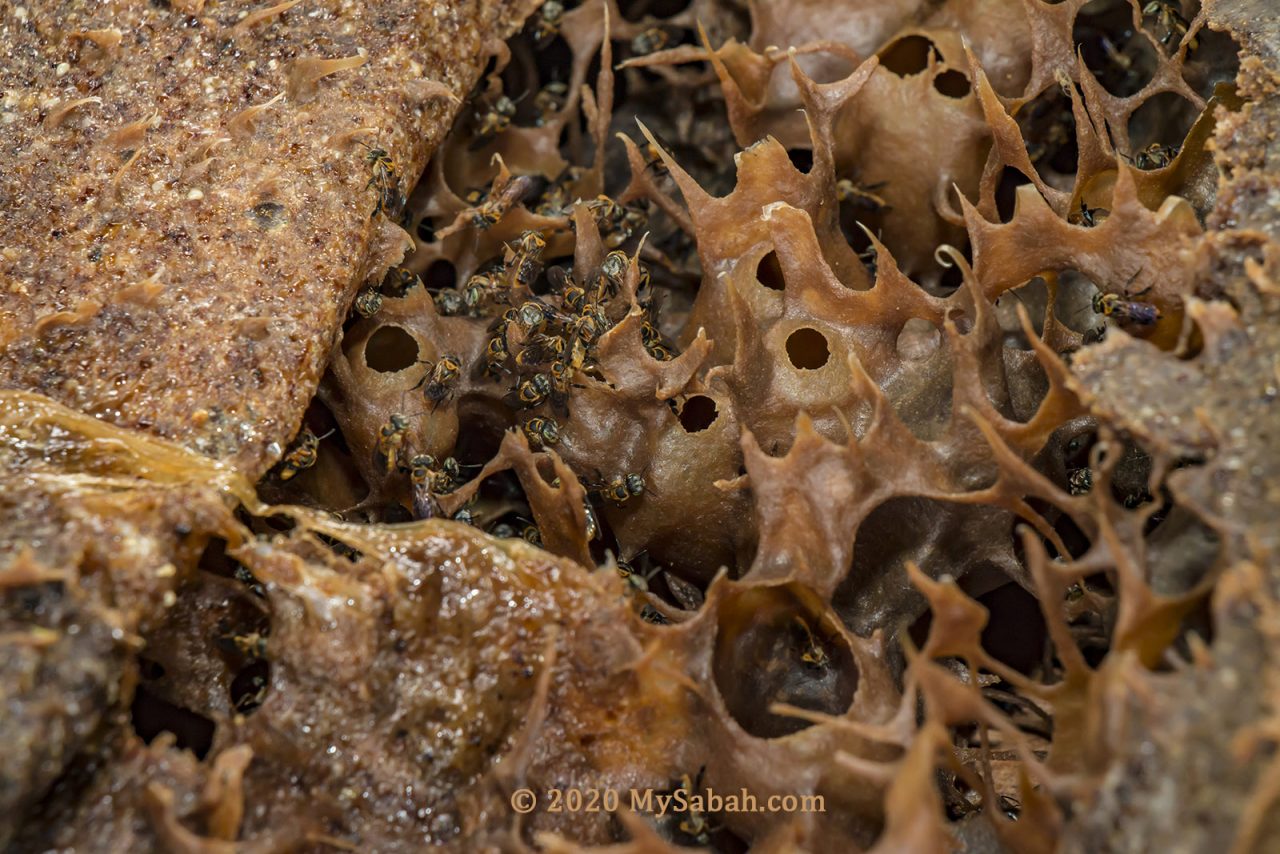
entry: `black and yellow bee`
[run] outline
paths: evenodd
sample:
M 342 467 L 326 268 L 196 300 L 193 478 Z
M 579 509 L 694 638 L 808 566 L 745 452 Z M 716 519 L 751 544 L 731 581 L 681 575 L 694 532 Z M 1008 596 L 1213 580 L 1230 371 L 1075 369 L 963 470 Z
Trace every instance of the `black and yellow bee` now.
M 432 455 L 428 454 L 420 454 L 412 458 L 409 465 L 410 481 L 412 490 L 415 519 L 425 519 L 439 516 L 439 508 L 436 496 L 452 492 L 462 481 L 461 467 L 452 456 L 439 461 Z
M 484 111 L 475 113 L 475 133 L 468 147 L 472 151 L 481 149 L 497 136 L 509 129 L 516 114 L 516 102 L 505 95 L 499 95 Z
M 829 664 L 829 657 L 825 649 L 818 641 L 808 623 L 801 617 L 797 615 L 793 618 L 796 625 L 801 629 L 803 636 L 801 659 L 803 663 L 815 669 L 825 669 Z
M 445 288 L 433 294 L 433 300 L 437 313 L 443 317 L 454 317 L 461 316 L 467 313 L 467 307 L 465 299 L 465 294 L 451 288 Z
M 220 632 L 215 642 L 219 649 L 225 652 L 242 656 L 249 659 L 260 660 L 266 658 L 268 638 L 266 634 L 256 631 L 241 634 L 231 631 L 226 622 L 220 621 L 218 628 Z
M 648 222 L 648 212 L 643 202 L 629 202 L 621 207 L 621 216 L 615 220 L 611 231 L 604 235 L 605 246 L 612 249 L 620 246 L 635 235 L 644 230 Z
M 530 336 L 542 330 L 550 319 L 556 316 L 556 312 L 549 305 L 536 298 L 525 300 L 516 310 L 512 322 L 521 329 L 526 336 Z
M 522 426 L 522 430 L 532 446 L 536 448 L 553 446 L 559 443 L 560 439 L 559 425 L 554 419 L 540 416 L 536 416 L 524 422 Z
M 874 213 L 891 207 L 884 198 L 877 191 L 884 187 L 887 182 L 879 182 L 874 184 L 863 186 L 848 178 L 837 180 L 836 187 L 836 198 L 839 203 L 848 203 L 855 208 L 863 210 L 869 213 Z
M 1074 224 L 1079 224 L 1090 228 L 1095 227 L 1103 222 L 1109 215 L 1109 211 L 1101 208 L 1090 208 L 1085 201 L 1081 198 L 1079 211 L 1068 218 Z
M 429 487 L 435 494 L 445 494 L 453 491 L 462 482 L 462 468 L 455 458 L 451 456 L 438 461 L 432 454 L 421 454 L 412 457 L 409 466 L 411 484 Z
M 1126 299 L 1116 294 L 1106 293 L 1095 293 L 1091 304 L 1095 312 L 1106 316 L 1123 325 L 1152 326 L 1160 319 L 1161 313 L 1157 307 L 1148 303 Z
M 374 316 L 381 309 L 383 302 L 382 296 L 375 288 L 367 288 L 360 291 L 354 301 L 353 306 L 359 315 L 366 318 Z
M 553 390 L 551 379 L 547 374 L 539 372 L 519 382 L 515 389 L 506 396 L 506 401 L 511 407 L 527 409 L 539 406 L 549 398 Z
M 467 202 L 474 211 L 471 220 L 474 227 L 485 230 L 497 224 L 510 209 L 520 202 L 537 187 L 538 181 L 532 175 L 511 176 L 501 185 L 478 197 L 478 202 Z
M 410 420 L 404 416 L 392 413 L 387 422 L 380 428 L 377 449 L 378 453 L 385 460 L 385 471 L 389 474 L 398 467 L 400 451 L 405 441 Z
M 641 609 L 639 616 L 644 622 L 655 625 L 666 625 L 670 623 L 670 620 L 653 606 L 646 604 Z
M 623 284 L 628 269 L 630 265 L 630 260 L 626 253 L 620 250 L 614 250 L 606 255 L 600 266 L 601 277 L 600 282 L 600 291 L 597 295 L 597 299 L 603 299 L 606 291 L 609 296 L 616 294 Z
M 413 388 L 424 387 L 425 399 L 433 404 L 433 409 L 452 396 L 455 392 L 461 376 L 462 361 L 460 356 L 449 354 L 441 356 L 435 363 L 425 362 L 429 367 L 423 377 Z
M 546 245 L 546 238 L 537 230 L 526 230 L 508 250 L 510 260 L 507 268 L 516 270 L 516 283 L 528 288 L 537 277 L 540 270 L 540 260 Z
M 666 31 L 658 27 L 651 27 L 633 38 L 630 43 L 631 53 L 636 56 L 645 55 L 661 50 L 668 44 L 670 37 Z
M 534 211 L 540 215 L 549 217 L 563 216 L 569 213 L 577 197 L 572 189 L 572 185 L 581 179 L 586 171 L 583 167 L 569 166 L 564 169 L 544 190 Z
M 413 287 L 422 285 L 421 279 L 411 271 L 401 266 L 393 266 L 388 271 L 382 283 L 383 292 L 394 298 L 403 298 Z
M 666 174 L 668 170 L 662 156 L 662 149 L 657 144 L 642 136 L 638 146 L 645 159 L 645 171 L 650 172 L 660 176 Z M 659 143 L 669 151 L 672 150 L 672 146 L 658 136 Z
M 547 0 L 540 8 L 533 21 L 533 41 L 536 49 L 544 49 L 558 34 L 565 11 L 564 4 L 558 0 Z
M 703 770 L 700 769 L 695 782 L 688 774 L 682 774 L 680 788 L 684 794 L 684 804 L 690 804 L 678 824 L 678 830 L 699 846 L 709 846 L 714 829 L 703 813 L 692 805 L 705 800 L 699 796 L 705 794 L 702 789 Z
M 561 302 L 562 306 L 576 314 L 580 312 L 587 302 L 587 295 L 585 290 L 575 285 L 570 284 L 562 291 Z
M 1138 168 L 1144 170 L 1155 170 L 1167 167 L 1175 160 L 1179 152 L 1179 147 L 1161 144 L 1157 142 L 1150 145 L 1138 152 L 1134 161 Z
M 476 314 L 481 312 L 486 302 L 492 299 L 498 302 L 504 301 L 505 293 L 500 280 L 483 273 L 476 273 L 469 278 L 462 291 L 462 300 L 464 305 L 469 312 Z
M 646 488 L 645 480 L 641 475 L 634 473 L 627 473 L 612 479 L 606 483 L 597 483 L 591 489 L 605 499 L 619 506 L 624 506 L 633 498 L 638 498 L 644 495 Z
M 1189 23 L 1183 16 L 1178 5 L 1172 0 L 1152 0 L 1143 7 L 1143 16 L 1154 16 L 1158 24 L 1166 31 L 1160 42 L 1167 45 L 1176 38 L 1180 42 L 1189 29 Z M 1197 38 L 1192 38 L 1188 45 L 1188 50 L 1194 50 L 1197 46 Z
M 335 431 L 331 430 L 321 436 L 317 436 L 308 428 L 303 427 L 293 447 L 280 463 L 279 477 L 281 481 L 288 481 L 304 470 L 314 466 L 318 458 L 318 452 L 319 442 L 330 435 Z
M 591 348 L 609 328 L 609 322 L 602 306 L 596 303 L 587 302 L 583 304 L 577 315 L 570 319 L 569 326 L 571 333 L 583 342 L 586 347 Z
M 568 87 L 565 83 L 558 81 L 552 81 L 546 85 L 535 94 L 533 102 L 535 113 L 535 125 L 539 127 L 544 126 L 550 116 L 559 112 L 567 101 Z
M 1088 467 L 1081 467 L 1070 472 L 1068 476 L 1068 490 L 1071 495 L 1077 496 L 1089 493 L 1092 489 L 1093 483 L 1092 470 Z
M 565 352 L 566 344 L 564 337 L 558 335 L 536 334 L 529 339 L 515 359 L 516 366 L 522 370 L 535 369 L 548 363 Z
M 504 329 L 488 339 L 485 350 L 485 363 L 484 372 L 487 377 L 497 378 L 499 374 L 507 371 L 505 364 L 510 357 L 507 345 Z
M 382 213 L 392 218 L 398 217 L 407 201 L 400 189 L 401 183 L 394 163 L 386 149 L 369 145 L 365 143 L 359 143 L 366 148 L 365 162 L 370 168 L 371 174 L 365 189 L 373 188 L 375 192 L 375 207 L 370 216 L 371 219 Z

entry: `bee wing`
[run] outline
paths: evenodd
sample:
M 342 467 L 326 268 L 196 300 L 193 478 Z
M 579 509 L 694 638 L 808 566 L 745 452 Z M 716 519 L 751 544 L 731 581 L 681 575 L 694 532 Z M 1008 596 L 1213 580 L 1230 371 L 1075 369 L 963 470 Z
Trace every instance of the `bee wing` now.
M 414 485 L 413 490 L 413 512 L 415 520 L 421 520 L 439 517 L 442 513 L 437 499 L 428 487 L 424 485 Z

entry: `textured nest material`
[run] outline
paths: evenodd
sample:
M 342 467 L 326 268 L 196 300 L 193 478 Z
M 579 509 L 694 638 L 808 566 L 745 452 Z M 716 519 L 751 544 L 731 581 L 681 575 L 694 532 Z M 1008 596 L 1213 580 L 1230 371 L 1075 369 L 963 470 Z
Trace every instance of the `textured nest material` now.
M 0 779 L 15 847 L 105 850 L 411 849 L 420 846 L 649 850 L 696 844 L 731 850 L 1268 850 L 1278 844 L 1277 695 L 1280 325 L 1273 141 L 1280 128 L 1280 28 L 1261 4 L 983 3 L 736 6 L 699 0 L 679 11 L 587 1 L 556 18 L 545 6 L 495 57 L 453 128 L 403 207 L 376 211 L 377 158 L 321 156 L 302 187 L 335 212 L 313 251 L 256 238 L 253 245 L 314 269 L 356 250 L 325 294 L 287 300 L 298 330 L 262 338 L 303 375 L 279 381 L 269 429 L 223 446 L 179 404 L 162 420 L 111 402 L 110 377 L 73 366 L 117 341 L 100 277 L 74 267 L 40 279 L 41 255 L 6 257 L 38 289 L 0 303 L 35 324 L 3 342 L 6 385 L 49 393 L 105 422 L 27 392 L 5 392 L 0 410 L 3 733 L 19 759 Z M 822 814 L 512 813 L 507 798 L 518 787 L 673 791 L 690 779 L 721 792 L 823 796 Z M 131 307 L 135 346 L 222 354 L 237 336 L 160 334 Z M 196 361 L 159 367 L 232 411 L 253 392 L 200 385 L 228 365 Z M 404 121 L 388 146 L 406 190 L 434 137 Z M 555 395 L 530 395 L 554 337 L 577 356 Z M 309 121 L 348 122 L 314 68 L 287 100 L 328 105 Z M 281 468 L 259 479 L 299 419 L 318 441 L 314 464 L 296 443 Z M 318 66 L 363 93 L 385 91 L 367 67 Z M 575 286 L 591 294 L 601 334 L 587 338 Z M 414 246 L 383 278 L 393 253 L 377 230 Z M 158 377 L 127 372 L 148 402 Z M 610 492 L 640 477 L 642 495 Z M 279 137 L 255 126 L 245 145 Z

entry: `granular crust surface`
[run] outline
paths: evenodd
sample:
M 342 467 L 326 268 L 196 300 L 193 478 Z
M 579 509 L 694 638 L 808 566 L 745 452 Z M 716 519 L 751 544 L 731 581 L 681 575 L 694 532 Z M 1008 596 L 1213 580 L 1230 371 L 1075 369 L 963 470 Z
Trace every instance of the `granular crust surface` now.
M 379 194 L 366 159 L 369 146 L 389 152 L 402 193 L 408 190 L 478 76 L 484 57 L 527 13 L 520 2 L 287 2 L 276 5 L 222 2 L 114 3 L 41 0 L 0 5 L 0 152 L 0 387 L 38 390 L 87 413 L 175 439 L 213 457 L 231 459 L 253 477 L 277 460 L 300 420 L 358 284 L 400 257 L 408 240 L 388 217 L 371 217 Z

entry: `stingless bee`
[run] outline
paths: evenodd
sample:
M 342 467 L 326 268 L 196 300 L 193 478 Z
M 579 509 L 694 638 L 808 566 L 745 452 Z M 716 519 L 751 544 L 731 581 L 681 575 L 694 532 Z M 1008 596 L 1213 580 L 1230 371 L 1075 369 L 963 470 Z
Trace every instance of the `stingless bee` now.
M 701 811 L 688 806 L 683 818 L 678 822 L 679 831 L 690 838 L 697 844 L 704 847 L 710 845 L 710 839 L 713 828 Z M 691 780 L 688 774 L 682 774 L 680 788 L 684 795 L 684 803 L 690 805 L 698 802 L 695 798 L 701 790 L 704 769 L 700 769 L 695 780 Z
M 609 327 L 609 322 L 602 306 L 596 303 L 586 302 L 582 306 L 577 315 L 570 320 L 569 327 L 572 334 L 588 348 L 594 345 Z
M 1080 204 L 1080 208 L 1078 212 L 1069 217 L 1069 221 L 1075 224 L 1079 224 L 1091 228 L 1096 226 L 1105 221 L 1109 215 L 1109 211 L 1101 208 L 1090 208 L 1082 198 Z
M 554 419 L 540 416 L 534 416 L 523 423 L 522 429 L 526 437 L 535 448 L 553 446 L 559 443 L 560 439 L 559 425 Z
M 522 200 L 538 183 L 532 175 L 512 176 L 501 185 L 478 197 L 478 202 L 467 202 L 474 211 L 472 215 L 472 225 L 479 229 L 486 230 L 496 224 L 508 211 Z
M 485 363 L 484 372 L 486 376 L 496 379 L 499 374 L 506 371 L 505 363 L 510 358 L 505 335 L 505 329 L 498 332 L 488 339 L 485 350 Z
M 528 340 L 521 351 L 515 358 L 515 362 L 518 368 L 525 370 L 539 367 L 552 361 L 565 352 L 566 344 L 565 339 L 561 336 L 557 335 L 537 334 Z
M 612 479 L 606 483 L 597 483 L 592 489 L 605 499 L 619 506 L 624 506 L 630 499 L 642 497 L 646 490 L 646 484 L 644 479 L 641 475 L 633 473 L 627 473 Z
M 825 650 L 815 637 L 811 628 L 803 618 L 797 615 L 794 619 L 797 626 L 802 630 L 804 637 L 804 645 L 801 657 L 802 662 L 814 669 L 825 669 L 829 663 L 829 658 Z
M 548 0 L 542 6 L 535 17 L 533 25 L 533 40 L 535 49 L 542 49 L 549 45 L 558 34 L 565 11 L 563 3 L 558 0 Z
M 433 295 L 433 302 L 439 315 L 443 317 L 455 317 L 463 315 L 468 311 L 465 299 L 465 294 L 450 288 L 440 290 Z
M 1182 15 L 1178 4 L 1170 0 L 1150 0 L 1143 9 L 1143 16 L 1154 16 L 1158 24 L 1165 29 L 1165 34 L 1161 39 L 1162 44 L 1167 45 L 1176 38 L 1180 42 L 1187 32 L 1190 24 Z M 1192 38 L 1187 46 L 1191 51 L 1197 47 L 1197 38 Z
M 541 216 L 563 216 L 569 212 L 576 198 L 570 186 L 580 180 L 585 173 L 584 167 L 568 166 L 546 187 L 535 210 Z
M 552 385 L 549 375 L 542 373 L 537 373 L 519 383 L 515 391 L 507 395 L 507 403 L 516 408 L 533 408 L 538 406 L 546 400 L 552 393 Z
M 246 657 L 256 659 L 266 659 L 268 638 L 257 632 L 253 632 L 246 635 L 235 635 L 230 638 L 231 642 L 238 651 Z
M 473 313 L 479 313 L 487 300 L 491 298 L 497 302 L 505 302 L 505 290 L 498 279 L 483 273 L 476 273 L 469 278 L 462 292 L 462 301 L 467 310 Z
M 546 240 L 541 233 L 535 230 L 527 230 L 521 234 L 518 240 L 506 248 L 510 259 L 506 268 L 516 270 L 516 281 L 527 289 L 538 276 L 541 256 L 546 245 Z
M 315 465 L 318 457 L 318 443 L 336 431 L 332 430 L 318 437 L 308 428 L 304 427 L 297 438 L 295 445 L 280 463 L 279 477 L 281 481 L 288 481 L 302 471 Z
M 516 102 L 504 94 L 498 96 L 484 112 L 477 111 L 474 116 L 476 126 L 475 135 L 468 147 L 471 151 L 479 150 L 489 143 L 498 135 L 509 129 L 516 114 Z
M 460 356 L 449 354 L 441 356 L 435 363 L 423 362 L 429 366 L 423 377 L 412 389 L 424 387 L 424 397 L 433 404 L 433 410 L 442 402 L 450 398 L 455 392 L 461 376 L 462 361 Z
M 597 300 L 603 299 L 606 289 L 609 296 L 616 294 L 623 284 L 630 262 L 629 257 L 622 250 L 614 250 L 607 254 L 601 264 L 600 269 L 601 274 L 600 289 L 597 294 Z
M 1136 166 L 1143 170 L 1157 170 L 1169 166 L 1176 158 L 1180 150 L 1178 146 L 1165 145 L 1157 142 L 1150 145 L 1138 152 L 1134 160 Z
M 559 112 L 567 101 L 568 87 L 565 83 L 558 81 L 552 81 L 537 92 L 534 97 L 533 103 L 535 110 L 535 125 L 541 127 L 545 125 L 549 117 Z
M 389 474 L 397 468 L 400 451 L 404 443 L 409 425 L 409 419 L 404 416 L 393 413 L 387 422 L 380 428 L 377 449 L 378 453 L 385 461 L 385 471 Z
M 403 298 L 413 286 L 422 286 L 422 280 L 411 271 L 403 267 L 393 266 L 388 271 L 384 279 L 382 286 L 383 291 L 393 298 Z
M 874 184 L 863 186 L 848 178 L 837 180 L 836 187 L 836 198 L 839 203 L 849 202 L 853 207 L 872 213 L 891 208 L 883 196 L 876 192 L 885 186 L 887 182 L 879 182 Z
M 397 217 L 405 204 L 406 200 L 400 189 L 400 178 L 388 151 L 380 147 L 371 146 L 366 143 L 361 142 L 367 151 L 363 161 L 370 167 L 371 174 L 365 188 L 374 188 L 376 203 L 370 219 L 374 218 L 381 212 L 392 218 Z
M 670 40 L 669 34 L 663 29 L 656 27 L 652 27 L 635 36 L 630 42 L 631 54 L 638 56 L 656 52 L 664 48 Z
M 1152 326 L 1162 317 L 1157 307 L 1148 303 L 1125 299 L 1117 294 L 1097 293 L 1093 296 L 1092 305 L 1094 312 L 1111 318 L 1121 325 L 1130 324 L 1141 326 Z M 1137 295 L 1145 294 L 1149 288 Z
M 429 454 L 420 454 L 412 458 L 409 465 L 410 481 L 412 488 L 414 518 L 419 519 L 435 518 L 440 515 L 436 496 L 453 491 L 462 480 L 461 468 L 454 458 L 450 457 L 438 462 L 435 457 Z
M 1077 496 L 1089 493 L 1092 490 L 1093 480 L 1091 468 L 1085 467 L 1072 470 L 1068 476 L 1068 490 L 1071 495 Z
M 375 288 L 367 288 L 360 291 L 354 301 L 353 306 L 359 315 L 366 318 L 372 317 L 381 309 L 383 302 L 382 296 Z
M 647 604 L 642 607 L 640 613 L 640 617 L 644 622 L 655 625 L 668 625 L 671 621 L 653 606 Z
M 581 315 L 587 308 L 590 304 L 587 300 L 587 296 L 586 291 L 579 287 L 575 286 L 571 286 L 565 290 L 562 296 L 562 305 L 572 311 L 577 315 Z

